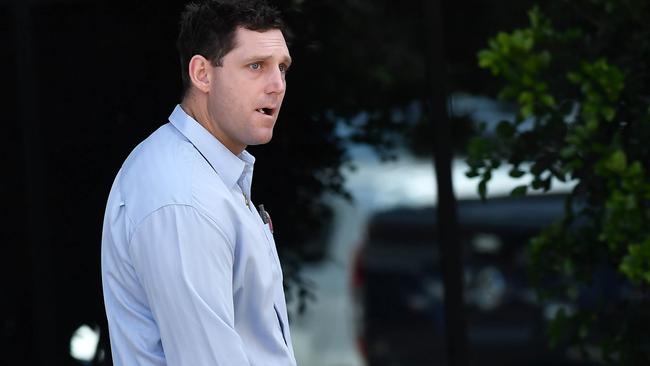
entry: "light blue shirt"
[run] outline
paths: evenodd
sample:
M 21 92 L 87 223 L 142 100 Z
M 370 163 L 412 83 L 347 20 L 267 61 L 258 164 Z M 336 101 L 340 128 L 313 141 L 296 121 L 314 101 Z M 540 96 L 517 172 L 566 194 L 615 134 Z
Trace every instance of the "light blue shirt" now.
M 113 184 L 107 203 L 102 236 L 102 281 L 113 359 L 115 366 L 155 365 L 194 366 L 296 365 L 288 324 L 281 269 L 272 234 L 251 202 L 248 206 L 255 157 L 244 151 L 237 157 L 177 105 L 165 124 L 137 146 L 124 163 Z

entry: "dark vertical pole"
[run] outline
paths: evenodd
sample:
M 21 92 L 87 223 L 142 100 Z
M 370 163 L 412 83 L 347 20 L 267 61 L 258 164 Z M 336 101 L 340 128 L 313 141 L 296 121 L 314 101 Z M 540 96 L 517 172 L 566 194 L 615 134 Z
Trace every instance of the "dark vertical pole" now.
M 441 0 L 424 0 L 426 17 L 428 72 L 431 93 L 430 106 L 434 135 L 434 161 L 438 190 L 438 201 L 437 216 L 439 243 L 444 284 L 444 304 L 448 362 L 450 366 L 467 366 L 469 360 L 466 334 L 466 322 L 463 295 L 463 270 L 462 249 L 459 241 L 456 202 L 451 177 L 452 141 L 451 127 L 447 109 L 447 94 L 446 65 L 443 38 L 442 9 L 440 4 Z
M 55 338 L 54 319 L 54 300 L 52 288 L 52 255 L 48 234 L 48 226 L 46 216 L 46 200 L 45 189 L 47 182 L 43 180 L 44 158 L 41 146 L 38 114 L 36 69 L 34 54 L 33 5 L 31 1 L 14 1 L 13 6 L 13 31 L 16 38 L 16 62 L 19 123 L 22 131 L 22 151 L 24 167 L 25 197 L 27 215 L 25 219 L 26 239 L 31 248 L 34 301 L 35 351 L 39 365 L 49 365 L 56 362 L 56 353 L 53 346 L 58 343 Z

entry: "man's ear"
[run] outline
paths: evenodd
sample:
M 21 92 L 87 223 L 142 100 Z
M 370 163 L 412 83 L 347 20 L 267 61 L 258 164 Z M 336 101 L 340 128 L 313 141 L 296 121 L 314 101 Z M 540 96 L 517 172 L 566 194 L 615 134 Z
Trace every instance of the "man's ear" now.
M 207 93 L 210 89 L 210 85 L 212 66 L 209 60 L 204 57 L 200 55 L 194 55 L 191 59 L 188 66 L 188 70 L 190 79 L 193 86 L 202 92 Z

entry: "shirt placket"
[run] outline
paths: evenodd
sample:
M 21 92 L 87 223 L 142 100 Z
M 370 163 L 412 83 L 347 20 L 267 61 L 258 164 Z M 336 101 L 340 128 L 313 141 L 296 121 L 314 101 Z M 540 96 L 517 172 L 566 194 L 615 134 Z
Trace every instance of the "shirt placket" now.
M 255 208 L 251 200 L 246 194 L 244 189 L 242 186 L 243 181 L 243 177 L 239 180 L 237 185 L 242 196 L 243 196 L 244 202 L 249 212 L 252 216 L 253 221 L 255 222 L 255 226 L 260 227 L 263 233 L 266 240 L 267 249 L 268 253 L 270 259 L 273 264 L 273 269 L 276 275 L 277 275 L 281 278 L 283 277 L 278 255 L 275 249 L 275 245 L 271 232 L 264 227 L 268 224 L 264 224 L 261 217 Z

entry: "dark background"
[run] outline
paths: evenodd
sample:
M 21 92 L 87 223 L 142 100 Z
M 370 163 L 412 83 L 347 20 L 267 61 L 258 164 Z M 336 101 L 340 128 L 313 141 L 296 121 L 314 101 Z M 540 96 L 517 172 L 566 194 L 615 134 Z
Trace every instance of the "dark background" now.
M 179 99 L 180 77 L 175 43 L 178 15 L 185 1 L 17 1 L 0 3 L 0 41 L 6 51 L 1 58 L 4 132 L 1 148 L 3 178 L 0 187 L 3 200 L 2 221 L 3 266 L 0 274 L 2 307 L 0 348 L 2 364 L 74 364 L 68 353 L 71 333 L 82 323 L 95 324 L 106 330 L 100 279 L 100 247 L 103 210 L 113 178 L 131 149 L 165 121 Z M 405 147 L 421 152 L 432 151 L 429 116 L 408 122 L 393 121 L 390 113 L 416 100 L 425 100 L 430 93 L 424 49 L 427 35 L 422 1 L 278 1 L 296 35 L 290 47 L 295 63 L 288 77 L 288 90 L 273 141 L 266 146 L 250 148 L 257 159 L 253 197 L 273 212 L 280 250 L 304 260 L 319 260 L 324 250 L 318 244 L 319 230 L 327 227 L 328 209 L 319 198 L 326 192 L 343 193 L 339 168 L 351 163 L 345 152 L 346 143 L 368 143 L 389 157 L 392 147 Z M 443 35 L 450 91 L 488 93 L 497 90 L 476 67 L 476 51 L 483 46 L 489 34 L 524 23 L 529 1 L 443 1 Z M 350 125 L 354 133 L 344 138 L 334 133 L 337 123 Z M 459 123 L 454 132 L 460 142 L 472 129 Z M 363 111 L 370 115 L 364 123 L 353 123 L 354 117 Z M 453 147 L 462 151 L 462 142 Z

